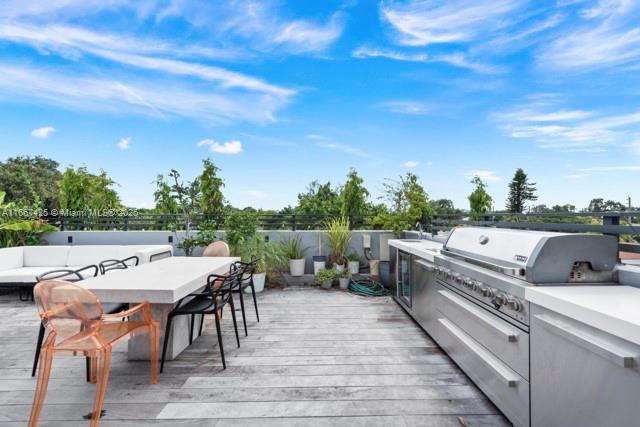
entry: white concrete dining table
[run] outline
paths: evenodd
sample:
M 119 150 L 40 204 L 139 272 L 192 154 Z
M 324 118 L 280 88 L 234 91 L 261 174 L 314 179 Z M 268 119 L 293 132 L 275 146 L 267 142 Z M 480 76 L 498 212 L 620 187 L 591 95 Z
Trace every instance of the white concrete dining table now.
M 203 288 L 207 282 L 207 277 L 211 274 L 224 274 L 228 272 L 231 264 L 240 260 L 234 257 L 184 257 L 176 256 L 130 268 L 113 271 L 107 274 L 87 279 L 77 283 L 96 294 L 102 303 L 139 303 L 145 301 L 150 303 L 154 317 L 161 322 L 161 343 L 164 343 L 164 333 L 168 314 L 182 298 Z M 177 316 L 173 321 L 167 353 L 167 360 L 174 360 L 188 345 L 191 316 Z M 128 344 L 128 360 L 149 360 L 149 341 L 146 334 L 132 337 Z M 198 326 L 201 318 L 197 315 L 195 322 Z M 194 333 L 197 334 L 197 326 Z

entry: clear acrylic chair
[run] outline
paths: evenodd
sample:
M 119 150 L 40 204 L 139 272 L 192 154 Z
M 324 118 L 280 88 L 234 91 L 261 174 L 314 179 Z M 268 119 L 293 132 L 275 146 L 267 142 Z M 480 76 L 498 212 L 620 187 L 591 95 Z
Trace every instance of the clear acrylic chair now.
M 54 354 L 59 353 L 82 354 L 90 359 L 91 381 L 97 384 L 90 425 L 94 427 L 99 425 L 110 372 L 112 346 L 119 341 L 137 333 L 148 333 L 150 340 L 151 384 L 157 383 L 158 368 L 159 322 L 154 319 L 148 302 L 144 302 L 122 312 L 113 314 L 105 314 L 101 303 L 93 293 L 78 285 L 63 280 L 46 280 L 37 284 L 34 289 L 34 295 L 40 316 L 50 331 L 41 350 L 37 383 L 29 423 L 30 427 L 37 425 L 45 399 Z M 126 321 L 120 321 L 125 317 L 130 319 Z

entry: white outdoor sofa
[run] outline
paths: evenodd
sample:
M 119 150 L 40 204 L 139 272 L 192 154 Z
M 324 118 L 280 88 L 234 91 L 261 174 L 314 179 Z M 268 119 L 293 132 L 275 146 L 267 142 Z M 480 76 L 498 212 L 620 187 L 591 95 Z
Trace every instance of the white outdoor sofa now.
M 120 260 L 136 256 L 139 264 L 155 261 L 173 255 L 173 249 L 171 245 L 93 245 L 55 246 L 30 246 L 7 248 L 0 249 L 0 286 L 9 287 L 32 287 L 37 281 L 37 276 L 53 270 L 65 269 L 76 270 L 91 265 L 97 266 L 102 262 L 108 260 Z M 94 270 L 90 269 L 79 273 L 94 276 Z

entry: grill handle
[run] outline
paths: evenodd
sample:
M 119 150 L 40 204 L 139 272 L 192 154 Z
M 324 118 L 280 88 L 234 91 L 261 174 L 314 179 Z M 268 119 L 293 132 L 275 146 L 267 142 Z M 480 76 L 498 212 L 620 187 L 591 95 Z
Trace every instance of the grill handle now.
M 518 376 L 514 374 L 502 366 L 501 362 L 479 344 L 449 320 L 446 318 L 437 318 L 438 322 L 463 345 L 477 357 L 497 375 L 501 380 L 503 384 L 510 388 L 518 386 L 519 380 Z
M 608 343 L 592 335 L 585 331 L 580 330 L 567 323 L 554 319 L 547 315 L 534 315 L 535 319 L 539 321 L 543 326 L 551 332 L 576 344 L 591 352 L 596 354 L 606 359 L 623 368 L 632 368 L 635 363 L 635 355 L 631 354 L 620 348 L 610 343 Z
M 446 290 L 439 290 L 438 293 L 448 302 L 463 310 L 475 318 L 499 333 L 507 342 L 516 342 L 519 334 L 510 328 L 508 328 L 496 321 L 491 315 L 487 314 L 481 309 L 479 309 L 472 304 L 467 302 L 461 298 Z

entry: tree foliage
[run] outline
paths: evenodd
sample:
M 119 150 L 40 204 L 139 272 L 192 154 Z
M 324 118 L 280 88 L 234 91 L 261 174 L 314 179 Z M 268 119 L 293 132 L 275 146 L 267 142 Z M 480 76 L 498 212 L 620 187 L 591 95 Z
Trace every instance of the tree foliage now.
M 360 219 L 367 214 L 369 205 L 368 200 L 370 193 L 364 186 L 364 181 L 358 174 L 355 169 L 352 168 L 348 173 L 346 182 L 342 188 L 340 195 L 341 205 L 341 210 L 340 210 L 342 217 L 351 219 L 352 224 L 355 219 Z
M 590 201 L 586 211 L 592 212 L 615 211 L 624 211 L 628 208 L 624 204 L 611 200 L 606 200 L 606 202 L 604 198 L 595 198 Z
M 222 191 L 224 186 L 224 182 L 222 178 L 218 176 L 219 168 L 209 159 L 203 159 L 203 170 L 198 179 L 200 183 L 201 196 L 200 199 L 200 207 L 203 214 L 212 215 L 218 215 L 223 212 L 225 201 Z
M 248 210 L 232 212 L 225 220 L 224 228 L 225 236 L 225 241 L 229 244 L 232 254 L 239 255 L 242 250 L 243 245 L 248 242 L 253 240 L 257 230 L 258 224 L 258 219 L 255 212 Z
M 473 192 L 468 197 L 470 207 L 470 211 L 473 219 L 478 219 L 480 214 L 488 212 L 492 210 L 493 202 L 492 198 L 486 189 L 486 185 L 479 176 L 474 176 L 470 182 L 475 186 Z
M 298 194 L 298 205 L 295 209 L 296 213 L 306 215 L 316 215 L 320 216 L 329 215 L 339 215 L 341 210 L 341 201 L 339 189 L 332 188 L 331 183 L 320 184 L 316 179 L 309 184 L 306 192 Z
M 439 200 L 434 200 L 430 202 L 434 215 L 448 215 L 453 214 L 460 213 L 460 210 L 455 208 L 453 201 L 446 199 L 437 199 Z
M 430 217 L 433 213 L 432 205 L 429 202 L 428 195 L 421 183 L 417 175 L 409 172 L 405 175 L 399 177 L 399 180 L 388 180 L 383 183 L 383 187 L 384 193 L 382 197 L 387 203 L 389 210 L 385 212 L 380 212 L 373 221 L 374 225 L 380 226 L 386 229 L 391 229 L 397 236 L 401 235 L 403 231 L 411 228 L 417 223 L 425 224 L 429 222 Z
M 526 202 L 537 200 L 535 183 L 530 182 L 526 173 L 520 168 L 518 168 L 512 180 L 509 184 L 509 193 L 507 201 L 507 211 L 514 213 L 522 213 L 525 207 Z
M 6 201 L 14 203 L 18 206 L 48 209 L 59 208 L 58 195 L 58 187 L 62 174 L 58 169 L 59 165 L 56 161 L 41 156 L 31 157 L 18 157 L 10 158 L 4 162 L 0 162 L 0 187 L 6 194 Z
M 120 199 L 115 189 L 113 188 L 116 184 L 107 174 L 103 169 L 99 174 L 95 175 L 89 172 L 84 165 L 75 169 L 70 165 L 62 175 L 59 185 L 59 200 L 60 208 L 64 210 L 77 211 L 98 210 L 117 209 L 122 207 Z

